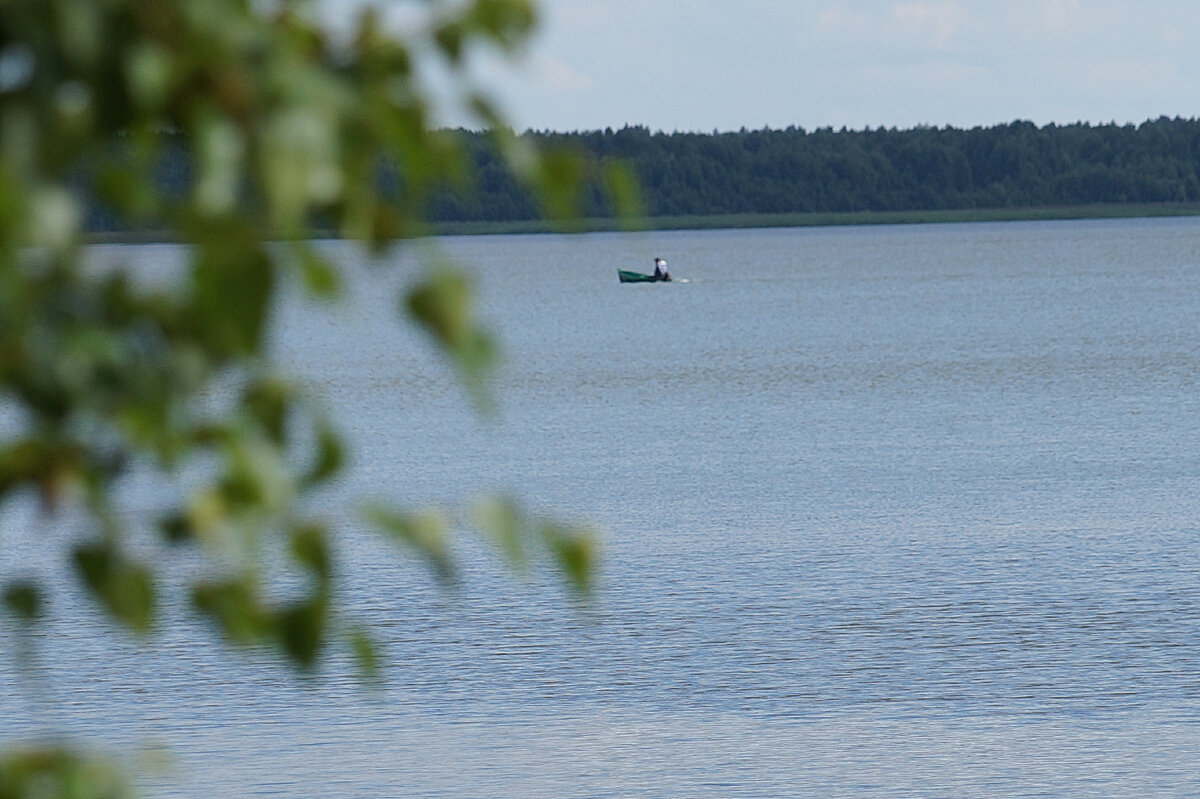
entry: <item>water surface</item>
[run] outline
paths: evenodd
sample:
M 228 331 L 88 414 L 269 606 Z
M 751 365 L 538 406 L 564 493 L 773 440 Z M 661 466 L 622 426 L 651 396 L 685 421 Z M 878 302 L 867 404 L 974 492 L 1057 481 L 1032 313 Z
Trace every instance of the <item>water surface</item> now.
M 560 515 L 593 521 L 606 532 L 601 592 L 593 610 L 580 614 L 551 581 L 516 582 L 465 543 L 466 584 L 456 596 L 439 591 L 420 568 L 394 559 L 350 520 L 342 530 L 356 612 L 374 623 L 392 664 L 384 694 L 363 694 L 343 664 L 330 663 L 322 680 L 293 681 L 279 665 L 228 654 L 187 624 L 170 629 L 149 649 L 103 636 L 72 594 L 43 642 L 42 698 L 31 696 L 0 659 L 0 714 L 19 732 L 50 728 L 99 737 L 121 750 L 162 742 L 173 750 L 175 769 L 146 781 L 151 796 L 744 797 L 1180 797 L 1200 795 L 1200 556 L 1197 549 L 1200 459 L 1200 220 L 1178 219 L 446 239 L 440 246 L 479 275 L 482 316 L 501 334 L 507 359 L 496 383 L 500 420 L 480 422 L 420 336 L 378 319 L 413 274 L 411 256 L 352 285 L 350 304 L 316 326 L 293 305 L 281 312 L 275 345 L 282 359 L 323 396 L 356 446 L 354 468 L 334 499 L 385 494 L 419 506 L 498 488 Z M 643 267 L 660 254 L 683 283 L 621 286 L 615 269 Z M 174 256 L 160 247 L 120 251 L 141 260 Z M 327 245 L 340 260 L 360 259 L 349 245 Z M 35 524 L 10 510 L 9 530 Z

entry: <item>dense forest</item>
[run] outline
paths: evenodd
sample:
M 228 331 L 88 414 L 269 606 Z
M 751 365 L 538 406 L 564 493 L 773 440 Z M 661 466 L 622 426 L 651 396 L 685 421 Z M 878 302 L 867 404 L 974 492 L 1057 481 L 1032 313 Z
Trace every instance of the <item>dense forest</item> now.
M 631 167 L 639 182 L 646 217 L 728 218 L 732 215 L 802 215 L 1014 209 L 1104 205 L 1188 204 L 1192 211 L 1200 207 L 1200 119 L 1163 118 L 1138 125 L 1037 125 L 1024 121 L 991 127 L 842 130 L 789 128 L 704 134 L 652 132 L 643 126 L 573 133 L 525 132 L 540 147 L 584 155 L 584 161 L 599 167 L 618 162 Z M 501 229 L 541 218 L 543 212 L 529 190 L 512 175 L 484 132 L 456 130 L 476 168 L 473 181 L 434 192 L 425 213 L 433 223 L 499 223 Z M 183 147 L 170 147 L 161 164 L 160 181 L 167 193 L 188 193 L 193 173 L 182 157 Z M 88 227 L 95 232 L 122 231 L 123 225 L 97 201 L 97 182 L 80 175 L 80 192 L 90 196 Z M 583 215 L 599 220 L 613 215 L 599 178 L 588 190 Z M 383 167 L 379 179 L 399 187 L 404 177 Z M 129 156 L 118 146 L 114 160 Z
M 1192 203 L 1200 201 L 1200 120 L 1163 118 L 1138 125 L 1036 125 L 1025 120 L 992 127 L 841 130 L 768 129 L 709 134 L 652 132 L 642 126 L 573 133 L 527 132 L 543 145 L 585 152 L 600 164 L 619 159 L 631 165 L 640 180 L 646 213 L 650 216 L 974 209 L 1133 203 Z M 479 169 L 475 186 L 438 194 L 429 212 L 435 221 L 518 221 L 537 217 L 537 205 L 507 172 L 483 134 L 462 131 Z M 587 213 L 600 218 L 610 214 L 597 189 Z

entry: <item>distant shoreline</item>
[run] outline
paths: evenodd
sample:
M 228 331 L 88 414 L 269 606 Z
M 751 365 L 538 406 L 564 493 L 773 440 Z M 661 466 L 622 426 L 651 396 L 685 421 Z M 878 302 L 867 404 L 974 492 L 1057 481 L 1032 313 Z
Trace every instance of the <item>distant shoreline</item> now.
M 889 225 L 1019 221 L 1033 221 L 1200 216 L 1200 203 L 1166 203 L 1162 204 L 1098 204 L 1094 205 L 981 209 L 958 209 L 915 211 L 883 211 L 675 216 L 649 217 L 632 223 L 615 219 L 587 219 L 571 225 L 556 224 L 540 220 L 509 222 L 473 222 L 443 223 L 433 226 L 436 235 L 484 235 L 632 231 L 650 231 Z
M 757 214 L 740 214 L 648 217 L 634 222 L 615 219 L 587 219 L 568 224 L 536 220 L 504 222 L 457 222 L 429 225 L 430 236 L 500 235 L 734 229 L 934 224 L 1013 221 L 1036 221 L 1200 216 L 1200 203 L 1134 204 L 1130 203 L 1013 208 Z M 142 244 L 171 242 L 172 238 L 163 231 L 126 231 L 122 232 L 93 232 L 86 235 L 86 242 L 94 244 Z

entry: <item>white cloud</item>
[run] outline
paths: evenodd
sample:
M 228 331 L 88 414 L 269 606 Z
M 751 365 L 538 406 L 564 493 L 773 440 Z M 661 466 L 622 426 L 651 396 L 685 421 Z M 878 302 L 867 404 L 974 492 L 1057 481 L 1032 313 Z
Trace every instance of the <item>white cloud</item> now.
M 863 68 L 862 73 L 867 83 L 892 86 L 896 88 L 920 87 L 923 92 L 954 90 L 960 90 L 972 85 L 979 85 L 991 79 L 992 74 L 990 70 L 974 65 L 950 61 L 931 61 L 924 63 L 900 66 L 874 66 Z
M 820 29 L 827 31 L 859 31 L 875 25 L 875 21 L 868 15 L 860 12 L 846 10 L 839 4 L 826 9 L 817 16 L 817 24 Z
M 553 93 L 580 91 L 592 87 L 592 78 L 576 70 L 563 60 L 544 54 L 540 54 L 530 61 L 528 69 L 536 76 L 536 80 L 540 88 Z
M 876 7 L 869 11 L 837 4 L 827 7 L 816 16 L 816 25 L 822 32 L 847 35 L 858 41 L 870 40 L 889 41 L 910 45 L 940 47 L 949 43 L 966 23 L 968 14 L 956 0 L 909 0 L 905 2 L 894 2 L 884 7 Z
M 555 21 L 565 26 L 585 29 L 600 25 L 607 25 L 620 19 L 620 9 L 616 8 L 612 2 L 605 2 L 601 0 L 586 0 L 582 2 L 551 5 L 543 4 L 543 12 L 552 15 Z
M 933 44 L 944 45 L 952 39 L 966 20 L 966 12 L 953 0 L 940 0 L 936 2 L 917 1 L 896 4 L 892 10 L 892 19 L 900 29 L 914 35 L 930 40 Z
M 1045 29 L 1051 33 L 1058 34 L 1066 33 L 1076 29 L 1083 17 L 1081 0 L 1046 0 L 1040 11 L 1040 18 Z
M 1129 94 L 1140 93 L 1152 93 L 1166 87 L 1172 87 L 1181 83 L 1176 64 L 1168 59 L 1150 58 L 1112 58 L 1104 60 L 1090 60 L 1067 63 L 1062 66 L 1063 77 L 1072 85 L 1100 94 L 1116 91 Z
M 493 83 L 516 123 L 542 128 L 569 129 L 638 123 L 664 129 L 704 130 L 789 124 L 822 125 L 990 124 L 1020 118 L 1047 121 L 1138 121 L 1161 114 L 1195 116 L 1200 87 L 1200 64 L 1188 47 L 1200 27 L 1200 4 L 1193 0 L 1155 0 L 1150 4 L 1119 0 L 726 0 L 536 0 L 544 23 L 524 57 Z M 428 6 L 426 0 L 405 0 L 396 5 Z

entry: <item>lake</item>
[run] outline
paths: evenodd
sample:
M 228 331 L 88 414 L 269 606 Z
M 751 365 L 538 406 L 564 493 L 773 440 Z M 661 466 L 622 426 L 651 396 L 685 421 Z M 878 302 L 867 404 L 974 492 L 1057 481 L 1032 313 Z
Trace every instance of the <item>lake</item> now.
M 170 757 L 142 780 L 147 796 L 489 797 L 1195 797 L 1200 791 L 1200 218 L 441 239 L 438 248 L 478 274 L 481 316 L 498 332 L 506 360 L 494 384 L 498 417 L 481 421 L 423 338 L 386 317 L 416 267 L 411 252 L 359 278 L 326 323 L 314 325 L 297 300 L 280 310 L 274 343 L 280 359 L 322 397 L 355 447 L 353 469 L 326 501 L 388 495 L 417 508 L 500 489 L 535 508 L 603 530 L 604 553 L 595 605 L 580 611 L 549 577 L 515 580 L 468 540 L 460 546 L 466 582 L 451 594 L 347 520 L 341 530 L 354 612 L 372 623 L 390 659 L 386 689 L 364 692 L 345 663 L 331 662 L 320 679 L 298 680 L 274 662 L 226 651 L 190 623 L 175 624 L 148 647 L 112 635 L 68 588 L 40 641 L 40 677 L 17 679 L 8 636 L 0 658 L 0 738 L 51 732 L 97 740 L 121 755 L 167 747 Z M 5 564 L 46 561 L 28 533 L 45 523 L 8 509 Z M 653 256 L 664 256 L 679 283 L 620 285 L 616 268 L 651 271 Z M 178 259 L 171 246 L 98 250 L 99 258 Z M 364 259 L 351 245 L 327 243 L 330 254 L 353 267 Z M 152 505 L 152 489 L 133 483 L 128 506 Z

